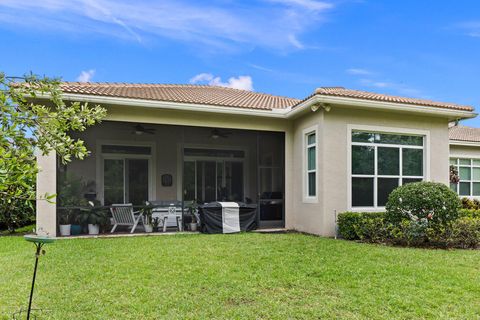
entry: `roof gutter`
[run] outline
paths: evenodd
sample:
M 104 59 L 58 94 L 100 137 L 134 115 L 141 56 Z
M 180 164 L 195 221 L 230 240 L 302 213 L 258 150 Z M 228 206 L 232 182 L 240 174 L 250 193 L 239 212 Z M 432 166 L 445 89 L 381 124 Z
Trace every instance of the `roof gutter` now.
M 426 114 L 443 117 L 446 117 L 452 120 L 456 120 L 472 118 L 476 117 L 478 115 L 472 111 L 457 110 L 438 107 L 432 107 L 415 105 L 398 103 L 377 101 L 343 97 L 319 95 L 315 95 L 291 109 L 287 117 L 295 116 L 314 104 L 319 103 L 348 106 L 354 106 L 366 109 L 384 110 L 389 111 L 409 112 Z
M 116 105 L 125 106 L 133 106 L 151 108 L 158 108 L 174 110 L 203 112 L 220 113 L 264 117 L 285 119 L 286 118 L 287 109 L 277 109 L 263 110 L 243 108 L 219 106 L 213 105 L 203 104 L 183 103 L 179 102 L 159 101 L 127 98 L 111 97 L 77 94 L 64 93 L 62 96 L 64 100 L 72 100 L 74 101 Z

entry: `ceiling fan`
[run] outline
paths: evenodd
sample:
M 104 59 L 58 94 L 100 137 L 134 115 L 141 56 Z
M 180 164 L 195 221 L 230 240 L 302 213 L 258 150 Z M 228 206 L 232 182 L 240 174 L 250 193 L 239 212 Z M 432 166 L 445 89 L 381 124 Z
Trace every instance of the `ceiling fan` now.
M 226 138 L 233 133 L 225 131 L 223 131 L 216 128 L 211 131 L 210 138 L 215 139 L 222 138 Z
M 132 127 L 134 128 L 133 134 L 140 135 L 145 134 L 143 133 L 149 134 L 153 134 L 155 133 L 155 129 L 151 128 L 146 128 L 140 124 L 138 124 Z

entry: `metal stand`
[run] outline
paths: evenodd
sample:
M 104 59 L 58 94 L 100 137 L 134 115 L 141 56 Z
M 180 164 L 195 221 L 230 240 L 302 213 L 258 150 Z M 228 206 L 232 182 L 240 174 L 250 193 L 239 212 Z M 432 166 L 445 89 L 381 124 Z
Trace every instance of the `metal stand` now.
M 38 262 L 40 255 L 45 254 L 45 251 L 41 248 L 47 243 L 52 243 L 56 240 L 47 236 L 31 235 L 25 235 L 24 237 L 26 241 L 33 242 L 36 248 L 36 252 L 35 257 L 36 255 L 33 277 L 31 287 L 29 302 L 27 314 L 27 320 L 30 320 L 30 315 L 32 308 L 31 309 L 32 304 L 34 289 L 38 264 Z
M 44 244 L 44 243 L 35 243 L 36 249 L 36 254 L 34 270 L 32 282 L 31 287 L 29 302 L 27 314 L 27 320 L 31 319 L 30 318 L 31 308 L 33 298 L 34 288 L 36 276 L 37 269 L 38 263 L 39 258 L 42 253 L 41 247 L 42 248 Z

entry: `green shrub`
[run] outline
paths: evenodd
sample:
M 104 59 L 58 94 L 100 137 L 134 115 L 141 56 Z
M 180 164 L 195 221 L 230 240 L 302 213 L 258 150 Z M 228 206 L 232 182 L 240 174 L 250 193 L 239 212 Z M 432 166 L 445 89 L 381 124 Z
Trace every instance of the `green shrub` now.
M 473 200 L 466 197 L 462 197 L 464 198 L 461 198 L 462 208 L 465 209 L 477 210 L 480 209 L 480 201 L 476 199 L 473 199 Z
M 479 245 L 480 241 L 480 219 L 476 218 L 464 217 L 456 220 L 452 225 L 452 236 L 454 244 L 457 246 L 465 248 L 475 248 Z
M 472 218 L 480 219 L 480 210 L 470 209 L 460 209 L 458 213 L 459 218 L 467 217 Z
M 418 246 L 422 245 L 426 243 L 428 238 L 428 232 L 429 228 L 425 220 L 403 220 L 396 224 L 388 223 L 388 238 L 392 243 L 397 244 L 411 246 Z
M 343 212 L 338 215 L 337 219 L 338 231 L 341 237 L 347 240 L 359 240 L 358 236 L 355 229 L 355 225 L 357 225 L 359 220 L 361 216 L 359 212 Z
M 419 232 L 429 226 L 447 225 L 458 217 L 458 211 L 461 207 L 461 203 L 456 193 L 444 184 L 431 182 L 418 182 L 416 183 L 410 183 L 399 187 L 390 194 L 386 207 L 386 220 L 396 226 L 400 225 L 401 221 L 408 220 L 416 223 L 412 225 L 414 232 Z
M 386 236 L 386 230 L 384 221 L 385 216 L 385 212 L 344 212 L 339 214 L 337 221 L 339 233 L 340 233 L 341 237 L 347 240 L 357 240 L 377 242 L 385 240 Z

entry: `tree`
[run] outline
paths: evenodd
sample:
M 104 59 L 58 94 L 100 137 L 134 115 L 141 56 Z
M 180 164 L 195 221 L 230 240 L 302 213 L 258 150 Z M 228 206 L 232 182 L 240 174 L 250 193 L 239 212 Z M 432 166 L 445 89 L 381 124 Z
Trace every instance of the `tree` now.
M 75 131 L 83 131 L 88 127 L 100 122 L 106 115 L 106 110 L 99 106 L 90 107 L 87 103 L 82 104 L 78 102 L 63 102 L 60 86 L 60 80 L 45 77 L 39 78 L 33 75 L 27 75 L 21 78 L 6 77 L 4 73 L 0 73 L 0 223 L 4 224 L 12 232 L 26 219 L 33 215 L 33 204 L 35 200 L 46 201 L 56 195 L 45 195 L 40 199 L 36 199 L 35 184 L 36 175 L 39 169 L 36 164 L 35 153 L 47 154 L 55 150 L 60 161 L 65 164 L 69 162 L 74 158 L 84 159 L 89 153 L 82 140 L 73 138 L 69 135 Z

